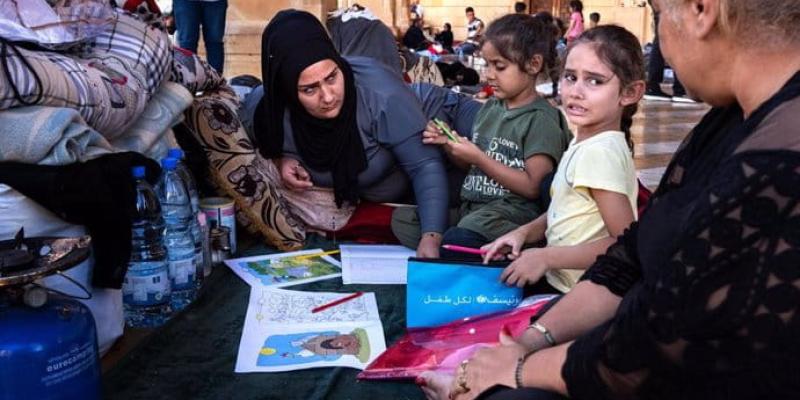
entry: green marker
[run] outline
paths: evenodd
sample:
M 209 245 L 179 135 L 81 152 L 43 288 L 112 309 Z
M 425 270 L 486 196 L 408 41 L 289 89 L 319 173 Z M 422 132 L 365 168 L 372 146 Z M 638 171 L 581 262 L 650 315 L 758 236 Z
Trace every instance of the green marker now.
M 434 118 L 433 121 L 436 126 L 452 141 L 458 143 L 459 141 L 458 139 L 452 132 L 446 124 L 437 118 Z

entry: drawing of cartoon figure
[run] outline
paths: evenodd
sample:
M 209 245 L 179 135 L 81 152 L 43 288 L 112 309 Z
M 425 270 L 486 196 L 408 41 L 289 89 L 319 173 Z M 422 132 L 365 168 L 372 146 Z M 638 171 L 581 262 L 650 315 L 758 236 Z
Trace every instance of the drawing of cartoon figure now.
M 268 366 L 291 365 L 323 361 L 335 361 L 346 355 L 355 356 L 360 362 L 365 363 L 369 360 L 370 352 L 370 346 L 366 331 L 361 328 L 357 328 L 347 335 L 336 331 L 310 332 L 282 335 L 274 335 L 267 337 L 263 346 L 259 352 L 257 366 Z
M 282 283 L 302 279 L 332 274 L 342 272 L 339 267 L 324 260 L 317 260 L 290 258 L 276 260 L 263 260 L 246 262 L 241 265 L 252 275 L 258 278 L 266 285 L 274 283 Z

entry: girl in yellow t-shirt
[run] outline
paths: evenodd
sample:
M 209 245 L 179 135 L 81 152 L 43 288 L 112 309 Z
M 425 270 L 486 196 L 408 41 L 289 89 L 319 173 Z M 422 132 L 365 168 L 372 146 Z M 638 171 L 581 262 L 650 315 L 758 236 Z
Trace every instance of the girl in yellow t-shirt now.
M 638 187 L 630 145 L 630 130 L 632 119 L 645 88 L 642 52 L 637 38 L 623 28 L 609 25 L 595 28 L 585 32 L 567 52 L 561 82 L 561 94 L 567 117 L 575 127 L 575 137 L 560 161 L 551 186 L 551 203 L 546 214 L 482 247 L 487 261 L 503 254 L 514 261 L 506 268 L 501 277 L 507 284 L 521 286 L 533 284 L 545 276 L 549 285 L 561 292 L 568 292 L 576 283 L 580 276 L 616 239 L 636 219 L 636 202 Z M 546 239 L 547 247 L 521 250 L 524 244 L 537 242 Z

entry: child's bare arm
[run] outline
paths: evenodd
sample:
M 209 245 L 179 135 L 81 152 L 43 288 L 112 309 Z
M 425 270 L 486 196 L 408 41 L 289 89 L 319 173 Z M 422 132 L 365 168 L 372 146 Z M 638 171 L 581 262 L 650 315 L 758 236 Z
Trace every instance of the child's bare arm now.
M 600 189 L 590 189 L 590 193 L 598 205 L 599 210 L 610 236 L 596 241 L 573 246 L 555 247 L 549 247 L 545 249 L 545 262 L 550 269 L 571 268 L 585 269 L 592 265 L 598 256 L 605 253 L 608 247 L 615 243 L 617 239 L 631 224 L 634 220 L 634 214 L 628 199 L 624 194 Z
M 610 236 L 615 238 L 622 234 L 630 225 L 636 219 L 627 196 L 622 193 L 599 189 L 590 189 L 590 193 L 597 203 L 600 212 L 606 227 Z

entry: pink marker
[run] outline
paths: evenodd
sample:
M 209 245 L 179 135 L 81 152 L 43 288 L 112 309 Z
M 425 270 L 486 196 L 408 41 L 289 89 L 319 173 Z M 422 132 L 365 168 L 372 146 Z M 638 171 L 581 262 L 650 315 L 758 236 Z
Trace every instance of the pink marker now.
M 480 249 L 461 246 L 448 244 L 444 244 L 446 245 L 442 245 L 442 248 L 452 251 L 465 253 L 469 254 L 480 255 L 485 255 L 488 251 Z

